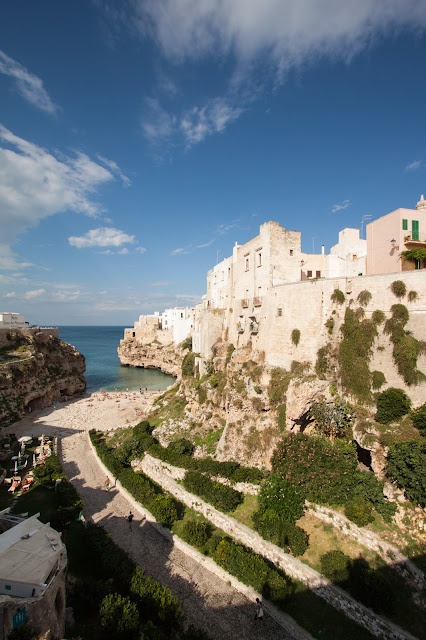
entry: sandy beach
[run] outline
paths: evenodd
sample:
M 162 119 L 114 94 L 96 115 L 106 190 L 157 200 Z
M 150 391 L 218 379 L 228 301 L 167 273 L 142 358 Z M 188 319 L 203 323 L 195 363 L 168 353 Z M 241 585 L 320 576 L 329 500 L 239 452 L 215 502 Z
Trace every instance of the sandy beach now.
M 161 395 L 164 391 L 146 391 L 142 394 L 138 391 L 118 392 L 97 392 L 90 395 L 63 403 L 57 403 L 50 407 L 33 412 L 21 420 L 2 429 L 2 433 L 14 433 L 19 436 L 26 435 L 38 436 L 44 433 L 48 435 L 64 435 L 64 430 L 74 431 L 87 431 L 91 429 L 108 430 L 135 425 L 142 421 L 149 412 L 155 399 Z

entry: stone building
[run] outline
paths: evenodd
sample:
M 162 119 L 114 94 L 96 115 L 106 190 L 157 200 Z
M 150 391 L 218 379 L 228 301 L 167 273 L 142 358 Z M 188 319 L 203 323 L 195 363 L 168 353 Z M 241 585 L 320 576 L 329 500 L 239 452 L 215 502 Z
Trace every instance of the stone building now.
M 173 343 L 177 345 L 190 336 L 194 328 L 194 322 L 195 312 L 194 308 L 175 307 L 166 309 L 161 316 L 158 311 L 151 315 L 140 315 L 139 320 L 134 323 L 134 327 L 125 329 L 124 336 L 124 341 L 133 340 L 140 344 L 147 345 L 156 341 L 163 345 Z
M 0 610 L 1 614 L 0 639 L 6 638 L 12 629 L 27 621 L 37 634 L 45 634 L 52 639 L 58 639 L 63 637 L 65 621 L 65 579 L 67 563 L 66 549 L 58 532 L 38 520 L 40 513 L 25 519 L 10 515 L 7 509 L 0 513 L 0 526 L 3 531 L 0 536 Z
M 401 252 L 417 248 L 426 249 L 426 201 L 422 195 L 415 209 L 400 208 L 367 224 L 367 274 L 371 275 L 375 274 L 390 273 L 419 269 L 426 266 L 425 261 L 401 260 Z
M 0 315 L 0 328 L 9 329 L 20 329 L 24 328 L 28 326 L 28 322 L 25 322 L 25 317 L 21 314 L 14 312 L 2 312 Z

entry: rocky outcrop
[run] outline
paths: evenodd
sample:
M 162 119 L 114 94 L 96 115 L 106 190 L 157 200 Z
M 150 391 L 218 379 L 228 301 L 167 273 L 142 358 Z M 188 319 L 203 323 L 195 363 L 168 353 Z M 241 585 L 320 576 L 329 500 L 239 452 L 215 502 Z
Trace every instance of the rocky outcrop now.
M 54 335 L 36 329 L 9 331 L 1 349 L 0 370 L 0 422 L 3 427 L 22 418 L 28 411 L 48 406 L 54 402 L 67 399 L 71 396 L 84 392 L 86 385 L 84 376 L 85 368 L 85 358 L 72 346 L 63 342 Z
M 183 358 L 186 352 L 172 343 L 165 345 L 155 342 L 148 344 L 141 344 L 137 339 L 127 338 L 120 342 L 118 349 L 118 355 L 122 366 L 138 367 L 159 369 L 164 373 L 179 377 L 181 376 L 181 369 Z

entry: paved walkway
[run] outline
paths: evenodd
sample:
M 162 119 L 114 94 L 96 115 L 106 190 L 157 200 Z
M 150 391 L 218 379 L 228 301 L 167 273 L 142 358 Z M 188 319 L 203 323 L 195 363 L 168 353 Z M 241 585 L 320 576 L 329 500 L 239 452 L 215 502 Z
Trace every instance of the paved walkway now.
M 170 588 L 174 594 L 182 602 L 188 623 L 204 630 L 214 640 L 301 640 L 305 633 L 295 633 L 278 625 L 265 611 L 265 619 L 261 629 L 251 625 L 255 609 L 253 601 L 212 573 L 199 563 L 174 546 L 148 522 L 141 524 L 140 517 L 136 514 L 131 533 L 126 518 L 132 506 L 116 489 L 104 490 L 105 475 L 88 445 L 86 431 L 47 426 L 42 419 L 38 424 L 33 424 L 31 431 L 34 435 L 40 435 L 44 432 L 61 437 L 60 455 L 66 475 L 74 485 L 85 502 L 84 514 L 86 518 L 102 525 L 111 535 L 114 541 L 124 549 L 137 563 L 145 568 L 148 574 Z M 14 427 L 14 431 L 19 438 L 20 426 L 18 422 Z M 28 426 L 21 425 L 24 433 Z

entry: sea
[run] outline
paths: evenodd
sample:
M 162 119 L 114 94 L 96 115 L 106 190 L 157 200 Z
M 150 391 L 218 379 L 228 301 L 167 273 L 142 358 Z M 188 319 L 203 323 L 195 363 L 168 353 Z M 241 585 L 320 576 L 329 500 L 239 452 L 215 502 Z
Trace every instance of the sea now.
M 85 356 L 86 362 L 85 378 L 87 383 L 86 392 L 91 393 L 102 390 L 107 391 L 112 391 L 116 388 L 121 391 L 137 389 L 141 388 L 151 390 L 164 390 L 175 382 L 175 378 L 156 369 L 146 369 L 139 367 L 133 367 L 121 366 L 116 349 L 124 335 L 125 326 L 59 326 L 59 336 L 61 340 L 72 345 Z

